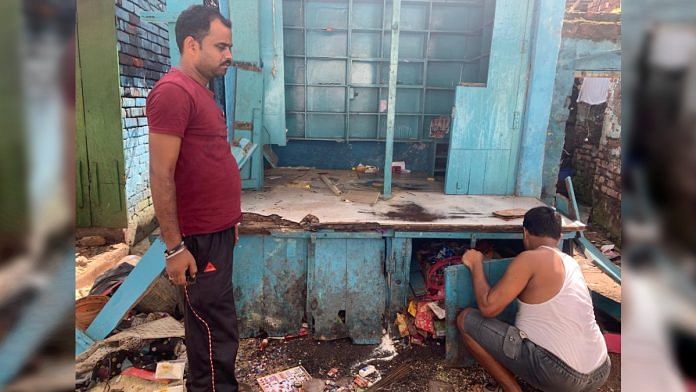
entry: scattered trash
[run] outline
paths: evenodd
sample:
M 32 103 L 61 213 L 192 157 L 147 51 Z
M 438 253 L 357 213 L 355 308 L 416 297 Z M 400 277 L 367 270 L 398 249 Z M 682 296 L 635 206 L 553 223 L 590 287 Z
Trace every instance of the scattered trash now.
M 419 302 L 417 305 L 417 311 L 415 323 L 416 328 L 420 329 L 434 335 L 435 331 L 433 325 L 433 314 L 429 306 L 428 307 L 429 302 Z
M 438 318 L 438 319 L 442 319 L 441 320 L 445 318 L 446 314 L 445 310 L 440 307 L 436 302 L 431 302 L 427 304 L 429 307 Z
M 158 362 L 155 374 L 156 379 L 161 380 L 183 380 L 185 366 L 185 362 L 179 361 L 166 361 L 164 362 Z
M 309 335 L 309 330 L 307 324 L 303 324 L 298 334 L 290 335 L 286 335 L 283 339 L 286 341 L 288 341 L 296 339 L 305 337 Z
M 415 300 L 411 300 L 409 303 L 408 309 L 408 313 L 413 317 L 416 317 L 417 309 L 417 304 Z
M 124 370 L 120 373 L 124 376 L 130 376 L 140 378 L 149 381 L 157 381 L 155 372 L 147 370 L 134 367 L 130 367 Z
M 600 247 L 600 251 L 608 258 L 611 260 L 613 260 L 621 256 L 619 252 L 615 250 L 615 245 L 613 244 L 608 244 Z
M 269 339 L 266 338 L 261 341 L 259 345 L 259 351 L 263 351 L 269 344 Z
M 406 318 L 407 317 L 400 313 L 397 313 L 396 318 L 395 324 L 397 325 L 400 336 L 401 337 L 405 337 L 409 335 L 409 331 L 407 322 Z
M 327 372 L 327 376 L 333 378 L 335 378 L 336 377 L 338 373 L 338 369 L 336 368 L 332 368 Z
M 354 378 L 353 382 L 359 387 L 362 388 L 367 388 L 369 385 L 369 381 L 363 377 L 359 375 L 356 375 Z
M 297 366 L 271 375 L 258 378 L 257 381 L 262 391 L 267 392 L 294 392 L 296 383 L 302 386 L 304 382 L 312 379 L 308 372 L 301 366 Z
M 446 335 L 446 322 L 443 320 L 437 320 L 433 322 L 434 332 L 435 330 L 434 337 L 437 338 L 444 338 Z
M 406 166 L 405 161 L 395 161 L 397 162 L 392 162 L 392 173 L 402 173 L 407 174 L 411 173 L 411 171 L 406 169 Z
M 359 370 L 359 375 L 363 378 L 376 372 L 376 368 L 372 365 L 369 365 Z

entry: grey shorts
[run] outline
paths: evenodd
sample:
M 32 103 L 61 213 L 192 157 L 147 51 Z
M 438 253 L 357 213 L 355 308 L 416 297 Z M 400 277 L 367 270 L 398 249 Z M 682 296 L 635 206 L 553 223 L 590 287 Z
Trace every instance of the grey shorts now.
M 555 355 L 526 338 L 526 335 L 514 326 L 493 318 L 484 318 L 478 310 L 472 310 L 465 319 L 464 324 L 467 333 L 500 363 L 511 372 L 535 387 L 544 391 L 594 391 L 605 383 L 609 375 L 611 366 L 609 358 L 600 367 L 588 374 L 584 374 L 576 371 Z

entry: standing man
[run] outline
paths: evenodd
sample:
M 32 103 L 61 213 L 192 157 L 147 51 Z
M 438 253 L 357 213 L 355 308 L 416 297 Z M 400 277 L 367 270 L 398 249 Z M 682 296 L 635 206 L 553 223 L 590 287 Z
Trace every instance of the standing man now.
M 536 207 L 525 213 L 523 224 L 523 240 L 526 251 L 517 256 L 511 263 L 501 280 L 491 289 L 483 272 L 483 254 L 471 249 L 461 259 L 471 272 L 478 309 L 467 308 L 457 316 L 457 325 L 469 352 L 498 382 L 498 390 L 521 391 L 515 377 L 520 377 L 535 387 L 544 391 L 593 391 L 605 383 L 609 375 L 610 363 L 603 337 L 595 319 L 590 294 L 578 263 L 570 256 L 557 249 L 561 234 L 561 217 L 550 207 Z M 513 300 L 518 300 L 519 308 L 514 326 L 495 319 Z
M 241 183 L 239 170 L 227 140 L 227 129 L 224 114 L 218 107 L 208 85 L 213 78 L 223 76 L 232 62 L 232 42 L 231 23 L 214 8 L 196 5 L 182 12 L 177 20 L 175 30 L 181 61 L 178 68 L 174 68 L 158 82 L 148 97 L 147 112 L 149 126 L 150 180 L 155 211 L 166 247 L 166 272 L 173 283 L 182 286 L 185 302 L 185 333 L 189 371 L 186 386 L 189 392 L 216 391 L 238 391 L 238 385 L 235 375 L 235 362 L 239 343 L 236 313 L 232 285 L 233 250 L 237 237 L 237 225 L 241 219 Z

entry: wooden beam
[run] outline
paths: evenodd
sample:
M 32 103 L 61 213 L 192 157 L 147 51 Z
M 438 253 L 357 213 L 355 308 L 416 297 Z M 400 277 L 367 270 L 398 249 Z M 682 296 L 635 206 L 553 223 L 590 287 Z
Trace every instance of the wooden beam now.
M 392 17 L 391 52 L 389 73 L 388 96 L 385 154 L 383 196 L 384 200 L 392 198 L 392 180 L 391 169 L 393 158 L 394 128 L 395 120 L 396 94 L 398 63 L 400 18 L 401 0 L 394 0 L 393 3 Z
M 325 175 L 321 174 L 320 177 L 321 179 L 327 186 L 336 196 L 340 196 L 343 192 Z

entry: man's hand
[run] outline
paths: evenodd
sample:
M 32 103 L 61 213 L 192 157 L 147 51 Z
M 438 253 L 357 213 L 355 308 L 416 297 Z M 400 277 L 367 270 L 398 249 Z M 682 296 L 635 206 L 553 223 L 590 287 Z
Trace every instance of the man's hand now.
M 474 249 L 469 249 L 462 257 L 462 263 L 470 269 L 475 265 L 473 264 L 482 263 L 484 259 L 484 254 Z
M 197 273 L 197 268 L 195 260 L 193 256 L 188 249 L 184 249 L 182 252 L 166 261 L 166 271 L 171 281 L 175 284 L 181 286 L 186 285 L 186 272 L 188 269 L 189 275 L 194 279 Z

